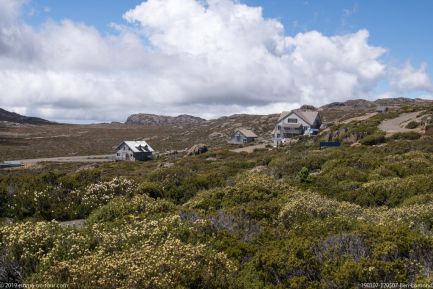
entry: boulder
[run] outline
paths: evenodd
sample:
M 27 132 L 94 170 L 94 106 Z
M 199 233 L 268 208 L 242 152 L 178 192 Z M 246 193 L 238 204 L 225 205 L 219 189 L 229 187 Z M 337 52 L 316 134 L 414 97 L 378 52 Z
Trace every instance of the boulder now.
M 189 156 L 194 155 L 198 155 L 204 153 L 208 151 L 208 147 L 204 144 L 197 144 L 193 146 L 187 151 L 187 155 Z
M 257 166 L 250 170 L 251 172 L 262 173 L 267 170 L 267 167 L 263 165 L 258 165 L 260 166 Z
M 226 136 L 226 135 L 220 132 L 213 132 L 207 136 L 209 137 L 207 138 L 214 139 L 221 138 L 225 138 Z

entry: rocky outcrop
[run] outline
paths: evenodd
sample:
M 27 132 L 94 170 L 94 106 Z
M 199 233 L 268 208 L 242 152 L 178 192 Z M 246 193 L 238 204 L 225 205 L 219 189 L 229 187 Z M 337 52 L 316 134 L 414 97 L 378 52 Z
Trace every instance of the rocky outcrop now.
M 208 151 L 208 147 L 204 144 L 196 144 L 189 149 L 186 154 L 189 156 L 194 155 L 198 155 L 204 153 Z
M 227 135 L 224 134 L 220 132 L 213 132 L 207 136 L 209 137 L 207 138 L 214 139 L 223 138 L 227 138 Z
M 342 129 L 335 131 L 327 133 L 322 137 L 327 141 L 331 141 L 340 140 L 345 143 L 355 143 L 367 135 L 367 133 L 365 132 L 349 132 L 347 128 L 342 128 Z
M 198 124 L 206 122 L 206 120 L 201 118 L 185 114 L 174 117 L 170 116 L 166 116 L 150 114 L 145 114 L 139 113 L 141 114 L 136 114 L 130 115 L 127 119 L 125 123 L 127 124 L 146 125 L 152 125 L 156 126 L 161 125 L 171 125 Z
M 317 111 L 317 108 L 315 106 L 311 105 L 303 105 L 299 108 L 302 110 L 308 110 Z

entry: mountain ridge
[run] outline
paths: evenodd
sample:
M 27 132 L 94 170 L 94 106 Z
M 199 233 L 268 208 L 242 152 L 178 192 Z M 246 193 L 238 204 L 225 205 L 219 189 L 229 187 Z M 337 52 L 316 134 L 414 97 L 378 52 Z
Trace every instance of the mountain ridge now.
M 186 114 L 182 114 L 177 116 L 169 116 L 152 114 L 144 113 L 136 113 L 138 114 L 133 114 L 128 117 L 125 123 L 126 124 L 152 125 L 159 125 L 182 124 L 197 124 L 202 123 L 207 121 L 204 119 L 199 117 Z
M 199 117 L 187 114 L 183 114 L 176 116 L 171 116 L 143 113 L 138 113 L 130 115 L 124 124 L 143 125 L 174 125 L 197 124 L 210 124 L 216 121 L 230 120 L 242 118 L 257 117 L 257 118 L 269 116 L 270 117 L 279 115 L 280 112 L 274 112 L 276 113 L 262 114 L 253 115 L 255 114 L 238 113 L 207 120 Z M 404 98 L 400 97 L 401 98 L 390 98 L 373 100 L 359 99 L 350 99 L 343 102 L 332 102 L 317 108 L 311 105 L 304 105 L 300 108 L 319 110 L 323 112 L 324 110 L 331 111 L 345 111 L 349 110 L 366 111 L 374 111 L 379 106 L 391 106 L 389 107 L 417 104 L 429 104 L 433 103 L 433 100 Z
M 4 109 L 0 108 L 0 121 L 4 121 L 16 123 L 27 124 L 53 124 L 56 122 L 52 122 L 41 118 L 35 117 L 26 116 L 13 112 L 8 111 Z

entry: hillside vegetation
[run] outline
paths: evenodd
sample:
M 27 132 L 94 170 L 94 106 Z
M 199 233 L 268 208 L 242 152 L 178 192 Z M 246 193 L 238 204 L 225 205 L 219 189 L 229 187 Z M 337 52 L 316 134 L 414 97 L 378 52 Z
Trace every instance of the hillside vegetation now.
M 359 288 L 365 282 L 388 282 L 432 284 L 433 278 L 433 136 L 428 134 L 433 109 L 424 106 L 404 108 L 361 121 L 334 124 L 316 138 L 302 138 L 295 144 L 284 147 L 257 150 L 251 154 L 230 152 L 227 148 L 216 146 L 205 154 L 194 156 L 171 155 L 145 163 L 105 163 L 95 167 L 82 167 L 72 164 L 0 172 L 0 211 L 2 222 L 0 229 L 0 281 L 7 282 L 42 284 L 46 283 L 69 284 L 68 288 L 300 288 Z M 418 111 L 427 117 L 419 125 L 425 128 L 422 132 L 409 132 L 387 136 L 377 128 L 380 123 L 408 110 Z M 340 148 L 319 149 L 319 140 L 330 139 L 343 141 Z M 83 227 L 66 226 L 62 221 L 85 219 Z

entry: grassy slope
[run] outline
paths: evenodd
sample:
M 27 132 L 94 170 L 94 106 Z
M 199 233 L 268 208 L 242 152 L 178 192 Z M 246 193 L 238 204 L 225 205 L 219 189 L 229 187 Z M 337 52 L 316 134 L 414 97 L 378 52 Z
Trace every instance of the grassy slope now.
M 167 150 L 182 150 L 198 143 L 205 143 L 211 145 L 218 145 L 225 144 L 234 129 L 241 126 L 251 128 L 264 139 L 270 139 L 270 132 L 276 119 L 276 115 L 264 116 L 239 115 L 211 121 L 200 125 L 152 126 L 114 124 L 80 125 L 0 125 L 0 160 L 6 160 L 83 155 L 110 154 L 121 141 L 135 139 L 145 139 L 157 150 L 163 152 Z M 208 136 L 213 133 L 217 133 L 216 137 Z

